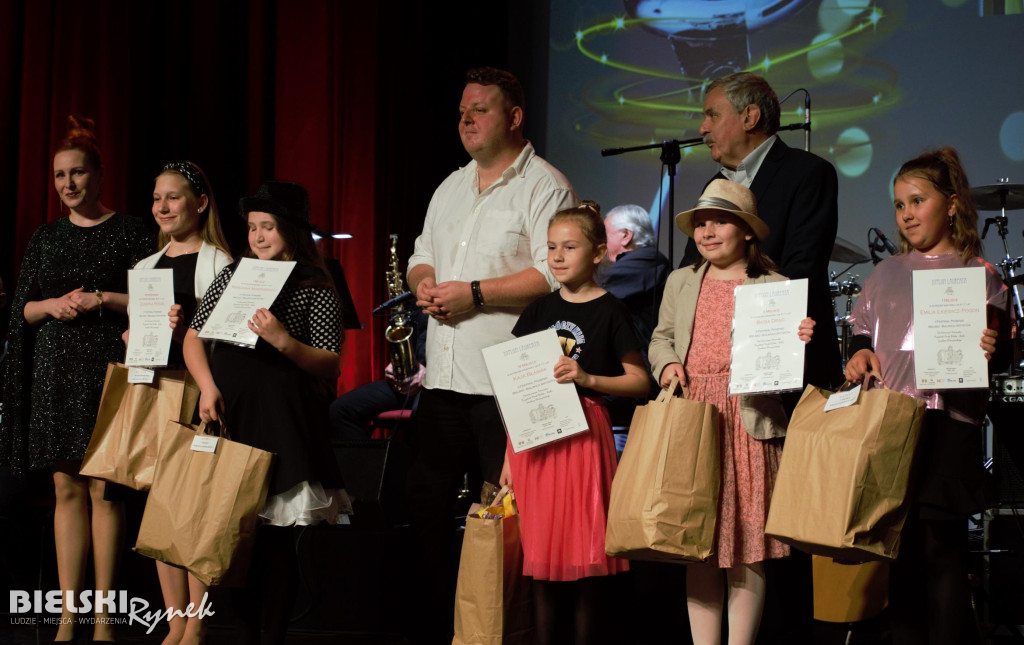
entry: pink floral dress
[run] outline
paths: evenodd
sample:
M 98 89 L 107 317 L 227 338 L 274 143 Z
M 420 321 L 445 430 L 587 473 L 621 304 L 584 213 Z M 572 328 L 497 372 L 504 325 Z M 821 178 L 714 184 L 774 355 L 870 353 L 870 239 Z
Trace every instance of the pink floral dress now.
M 710 403 L 718 407 L 721 480 L 715 552 L 709 561 L 717 566 L 725 568 L 788 556 L 789 546 L 764 535 L 765 523 L 782 451 L 782 439 L 762 441 L 754 439 L 742 426 L 737 397 L 728 395 L 731 355 L 731 333 L 735 287 L 743 284 L 743 280 L 716 280 L 705 276 L 698 299 L 692 339 L 685 362 L 685 369 L 692 399 Z

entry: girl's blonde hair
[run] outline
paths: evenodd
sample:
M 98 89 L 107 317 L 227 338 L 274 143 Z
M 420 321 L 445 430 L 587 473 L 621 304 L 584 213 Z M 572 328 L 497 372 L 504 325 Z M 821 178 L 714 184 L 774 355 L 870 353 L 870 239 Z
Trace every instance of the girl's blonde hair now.
M 549 228 L 558 221 L 570 220 L 576 223 L 585 237 L 592 245 L 595 252 L 602 245 L 607 246 L 607 234 L 600 211 L 600 206 L 597 202 L 589 200 L 582 200 L 578 206 L 560 211 L 551 217 L 549 221 Z
M 896 176 L 894 183 L 907 176 L 923 179 L 929 182 L 948 199 L 953 200 L 955 210 L 949 221 L 953 244 L 964 262 L 983 255 L 983 247 L 977 232 L 978 215 L 970 194 L 970 188 L 966 173 L 956 150 L 950 146 L 933 151 L 927 152 L 903 164 Z M 898 231 L 901 253 L 909 253 L 913 248 L 908 240 Z
M 200 213 L 199 233 L 205 242 L 216 247 L 229 256 L 231 252 L 220 222 L 218 206 L 208 179 L 200 167 L 189 160 L 166 163 L 157 177 L 166 174 L 176 174 L 184 179 L 190 192 L 197 201 L 201 195 L 206 195 L 208 199 L 207 207 Z M 163 248 L 170 240 L 169 236 L 162 231 L 158 235 L 158 248 Z

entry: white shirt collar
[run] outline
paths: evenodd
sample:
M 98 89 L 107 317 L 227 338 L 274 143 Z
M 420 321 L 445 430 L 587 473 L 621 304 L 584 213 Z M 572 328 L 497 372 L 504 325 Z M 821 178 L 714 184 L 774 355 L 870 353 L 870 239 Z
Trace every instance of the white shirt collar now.
M 720 171 L 726 179 L 739 183 L 749 188 L 756 174 L 763 162 L 766 156 L 768 151 L 777 139 L 777 135 L 772 135 L 756 148 L 747 155 L 734 171 L 723 166 Z

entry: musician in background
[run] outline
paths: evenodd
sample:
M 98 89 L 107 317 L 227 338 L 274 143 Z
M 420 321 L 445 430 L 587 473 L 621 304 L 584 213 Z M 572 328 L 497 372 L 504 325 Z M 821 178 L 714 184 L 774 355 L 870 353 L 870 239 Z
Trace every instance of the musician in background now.
M 385 378 L 361 386 L 339 396 L 329 407 L 332 441 L 358 441 L 370 439 L 369 425 L 380 413 L 403 409 L 416 410 L 426 363 L 426 333 L 428 316 L 418 311 L 414 317 L 413 344 L 415 348 L 416 370 L 401 381 L 395 377 L 390 361 L 385 369 Z
M 656 326 L 664 288 L 671 267 L 670 262 L 657 248 L 657 238 L 648 212 L 639 205 L 627 204 L 612 208 L 604 218 L 608 248 L 605 262 L 600 266 L 596 278 L 598 284 L 625 304 L 631 313 L 634 330 L 642 345 L 642 355 L 650 373 L 647 351 L 653 331 Z M 613 426 L 629 426 L 637 399 L 605 395 L 605 401 L 610 413 Z M 659 388 L 656 382 L 651 378 L 652 394 L 656 395 Z M 622 443 L 617 434 L 616 441 Z

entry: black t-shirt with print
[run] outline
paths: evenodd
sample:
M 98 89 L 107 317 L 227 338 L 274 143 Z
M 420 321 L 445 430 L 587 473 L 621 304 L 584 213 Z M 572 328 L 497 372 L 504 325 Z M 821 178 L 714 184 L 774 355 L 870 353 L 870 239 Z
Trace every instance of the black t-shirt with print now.
M 600 376 L 618 376 L 623 374 L 622 359 L 629 351 L 640 351 L 641 344 L 633 329 L 629 311 L 618 299 L 607 293 L 593 300 L 581 303 L 568 302 L 561 297 L 560 291 L 556 291 L 533 302 L 523 311 L 512 332 L 517 337 L 551 328 L 555 329 L 565 354 L 577 361 L 586 372 Z M 580 388 L 581 395 L 594 393 Z

